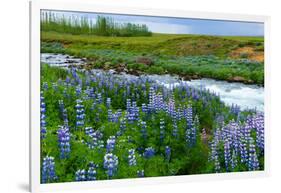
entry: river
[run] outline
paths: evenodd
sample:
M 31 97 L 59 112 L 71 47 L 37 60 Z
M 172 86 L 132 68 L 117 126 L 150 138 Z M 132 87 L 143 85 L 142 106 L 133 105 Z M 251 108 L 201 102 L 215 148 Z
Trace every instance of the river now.
M 219 95 L 221 99 L 225 104 L 230 106 L 234 104 L 240 106 L 241 110 L 250 109 L 255 109 L 259 111 L 264 111 L 264 87 L 256 85 L 250 85 L 241 83 L 237 83 L 211 79 L 206 78 L 188 81 L 181 80 L 178 76 L 166 75 L 145 75 L 150 79 L 155 81 L 159 84 L 163 85 L 168 88 L 172 88 L 182 83 L 196 88 L 204 88 Z M 71 56 L 61 54 L 41 53 L 41 62 L 46 63 L 52 66 L 66 67 L 69 65 L 83 65 L 84 61 L 83 59 L 75 58 Z M 134 75 L 122 74 L 134 78 L 139 78 Z

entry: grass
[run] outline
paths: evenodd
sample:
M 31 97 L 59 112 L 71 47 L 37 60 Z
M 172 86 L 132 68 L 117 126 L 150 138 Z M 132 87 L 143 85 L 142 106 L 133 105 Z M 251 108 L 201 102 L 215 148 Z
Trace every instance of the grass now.
M 124 64 L 126 69 L 136 74 L 143 73 L 151 73 L 162 74 L 164 73 L 177 74 L 187 79 L 205 77 L 223 80 L 234 81 L 238 81 L 246 83 L 254 83 L 263 85 L 264 79 L 264 63 L 251 60 L 242 54 L 240 58 L 231 58 L 231 52 L 243 46 L 250 47 L 261 50 L 263 45 L 261 37 L 242 37 L 240 41 L 238 37 L 224 37 L 214 36 L 192 35 L 154 34 L 150 37 L 107 37 L 91 35 L 77 35 L 65 34 L 54 32 L 48 32 L 42 31 L 41 35 L 42 45 L 42 52 L 64 53 L 80 57 L 84 57 L 88 59 L 89 67 L 93 68 L 116 69 Z M 140 61 L 139 58 L 144 58 L 150 63 Z

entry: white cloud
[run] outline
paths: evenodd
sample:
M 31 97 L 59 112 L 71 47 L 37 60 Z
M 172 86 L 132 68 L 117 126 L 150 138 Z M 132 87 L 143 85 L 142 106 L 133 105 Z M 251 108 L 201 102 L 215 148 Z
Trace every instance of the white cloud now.
M 162 33 L 179 34 L 186 34 L 190 32 L 191 31 L 189 26 L 185 25 L 177 24 L 154 22 L 135 22 L 133 23 L 142 24 L 146 24 L 151 31 L 157 33 Z

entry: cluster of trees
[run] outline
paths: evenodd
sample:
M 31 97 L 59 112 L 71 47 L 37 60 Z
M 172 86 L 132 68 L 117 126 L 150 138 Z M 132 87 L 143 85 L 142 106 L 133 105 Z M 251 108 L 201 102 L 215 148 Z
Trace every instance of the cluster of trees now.
M 103 36 L 115 36 L 126 37 L 147 36 L 151 36 L 152 33 L 145 24 L 121 23 L 116 23 L 112 17 L 97 16 L 95 24 L 91 19 L 84 17 L 73 17 L 58 16 L 53 13 L 49 12 L 43 12 L 41 15 L 41 31 L 53 31 L 61 33 L 80 34 L 96 35 Z

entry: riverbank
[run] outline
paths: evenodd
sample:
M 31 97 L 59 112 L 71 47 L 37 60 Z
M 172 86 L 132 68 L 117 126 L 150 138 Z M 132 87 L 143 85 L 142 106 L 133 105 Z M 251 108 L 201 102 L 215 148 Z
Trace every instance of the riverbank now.
M 107 37 L 80 35 L 63 34 L 52 32 L 41 32 L 41 38 L 42 42 L 41 47 L 41 52 L 63 53 L 86 59 L 87 64 L 84 66 L 88 69 L 105 69 L 103 70 L 113 69 L 117 72 L 124 72 L 136 75 L 144 74 L 176 74 L 186 80 L 205 78 L 211 78 L 219 80 L 224 80 L 232 82 L 240 82 L 248 84 L 254 84 L 263 85 L 264 79 L 264 68 L 262 55 L 263 53 L 263 38 L 257 37 L 226 37 L 210 36 L 188 35 L 154 34 L 152 37 Z M 248 50 L 252 53 L 242 52 Z M 258 61 L 252 59 L 258 57 Z M 250 49 L 242 49 L 251 47 Z

